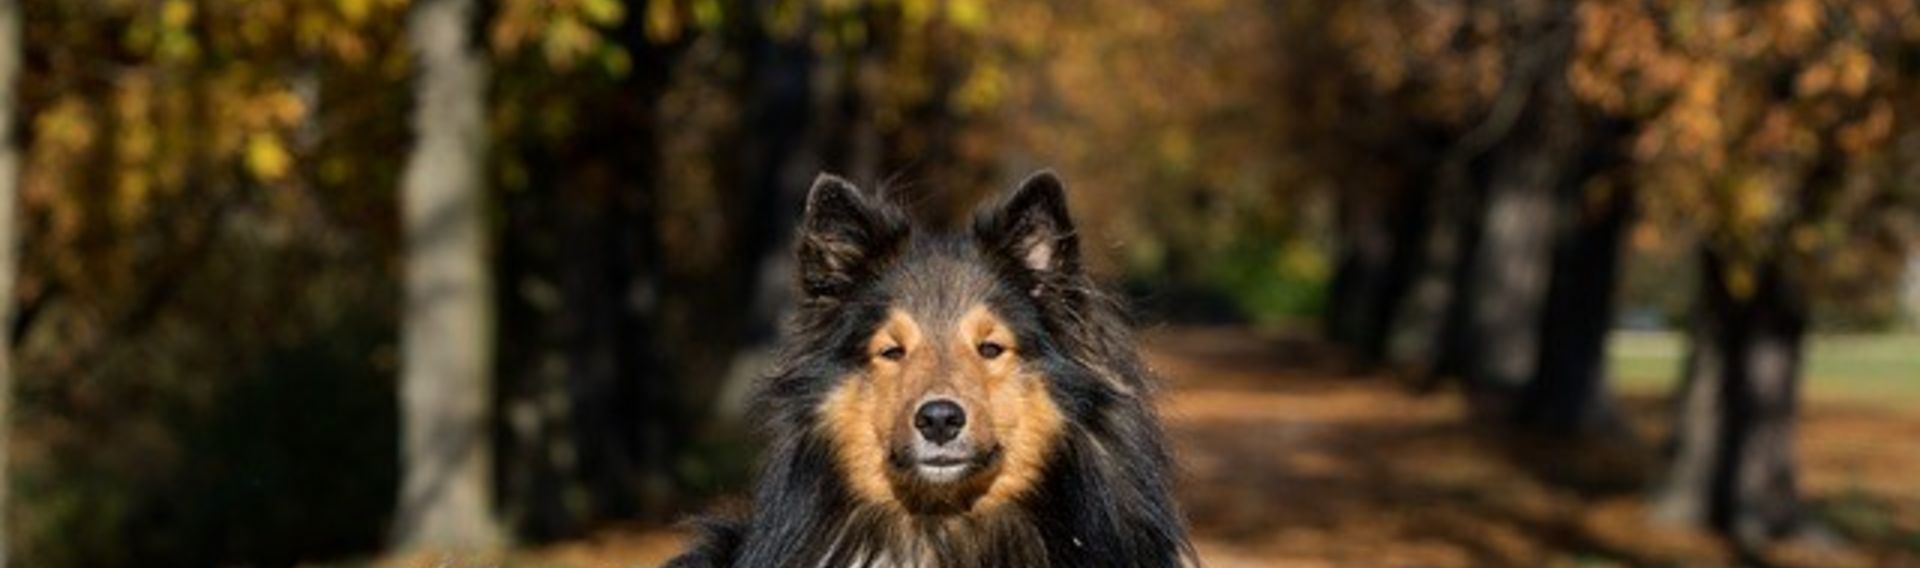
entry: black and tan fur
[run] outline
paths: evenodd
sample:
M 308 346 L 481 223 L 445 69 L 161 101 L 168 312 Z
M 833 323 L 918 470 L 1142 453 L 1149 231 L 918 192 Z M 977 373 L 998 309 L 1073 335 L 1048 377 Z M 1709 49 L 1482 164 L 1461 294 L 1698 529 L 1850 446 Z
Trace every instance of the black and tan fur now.
M 895 566 L 994 567 L 1176 566 L 1193 559 L 1171 491 L 1170 460 L 1151 402 L 1152 385 L 1117 308 L 1084 275 L 1062 185 L 1045 172 L 1030 177 L 1003 200 L 980 210 L 970 230 L 939 234 L 913 224 L 897 206 L 831 176 L 821 176 L 810 193 L 797 251 L 803 300 L 776 371 L 762 386 L 757 400 L 770 442 L 750 513 L 745 518 L 704 520 L 699 542 L 668 566 L 813 567 Z

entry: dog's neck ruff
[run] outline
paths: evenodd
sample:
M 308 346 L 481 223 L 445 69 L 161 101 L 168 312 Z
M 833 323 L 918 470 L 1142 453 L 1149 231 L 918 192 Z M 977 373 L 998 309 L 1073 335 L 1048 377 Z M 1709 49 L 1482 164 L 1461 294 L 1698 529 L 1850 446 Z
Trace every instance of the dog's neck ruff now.
M 937 568 L 1047 565 L 1048 560 L 1047 542 L 1030 516 L 1014 507 L 973 515 L 940 516 L 904 516 L 899 513 L 867 507 L 839 519 L 838 526 L 823 532 L 830 536 L 813 568 Z

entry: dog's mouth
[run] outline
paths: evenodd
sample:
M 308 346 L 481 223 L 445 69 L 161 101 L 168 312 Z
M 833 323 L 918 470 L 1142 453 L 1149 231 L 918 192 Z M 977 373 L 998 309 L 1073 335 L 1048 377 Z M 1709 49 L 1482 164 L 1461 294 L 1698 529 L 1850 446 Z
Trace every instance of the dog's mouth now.
M 964 478 L 974 470 L 979 469 L 978 460 L 974 459 L 958 457 L 935 457 L 918 460 L 913 467 L 914 472 L 921 480 L 937 484 L 954 482 Z
M 926 451 L 904 451 L 895 453 L 893 462 L 896 467 L 921 482 L 936 485 L 956 483 L 990 470 L 998 461 L 1003 452 L 1001 448 L 997 446 L 986 451 L 970 451 L 962 449 L 942 449 Z

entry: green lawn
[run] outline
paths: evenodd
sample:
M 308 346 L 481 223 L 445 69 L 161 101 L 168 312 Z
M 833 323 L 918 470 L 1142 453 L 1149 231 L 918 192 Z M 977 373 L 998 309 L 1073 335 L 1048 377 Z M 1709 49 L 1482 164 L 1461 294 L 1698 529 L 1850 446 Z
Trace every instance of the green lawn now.
M 1817 335 L 1812 342 L 1806 387 L 1811 396 L 1900 404 L 1920 403 L 1920 334 L 1848 335 Z M 1614 332 L 1609 345 L 1610 371 L 1620 387 L 1631 392 L 1668 392 L 1675 383 L 1686 352 L 1686 338 L 1682 334 L 1670 332 Z

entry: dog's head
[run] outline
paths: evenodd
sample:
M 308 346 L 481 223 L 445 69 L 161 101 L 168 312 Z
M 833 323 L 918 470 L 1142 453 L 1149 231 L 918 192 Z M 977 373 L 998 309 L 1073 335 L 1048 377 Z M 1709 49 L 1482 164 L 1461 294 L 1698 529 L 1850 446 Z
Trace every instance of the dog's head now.
M 822 323 L 811 348 L 829 353 L 833 363 L 813 411 L 819 435 L 829 442 L 846 485 L 862 500 L 917 515 L 950 515 L 994 510 L 1027 494 L 1039 481 L 1066 428 L 1063 411 L 1050 390 L 1049 369 L 1061 365 L 1064 357 L 1043 316 L 1079 277 L 1078 248 L 1060 181 L 1045 171 L 1028 178 L 999 202 L 980 208 L 971 229 L 954 234 L 925 234 L 893 205 L 838 178 L 822 175 L 811 190 L 798 244 L 798 268 L 805 300 L 803 319 Z

